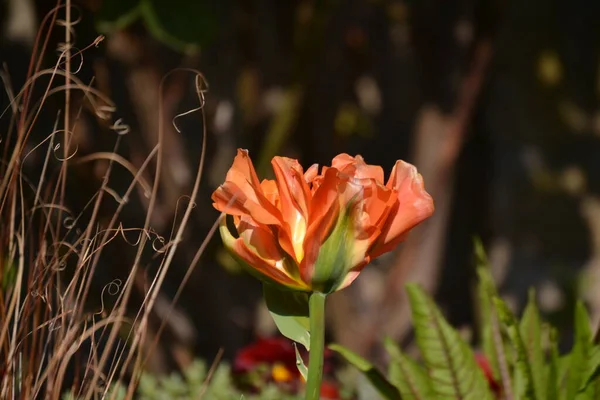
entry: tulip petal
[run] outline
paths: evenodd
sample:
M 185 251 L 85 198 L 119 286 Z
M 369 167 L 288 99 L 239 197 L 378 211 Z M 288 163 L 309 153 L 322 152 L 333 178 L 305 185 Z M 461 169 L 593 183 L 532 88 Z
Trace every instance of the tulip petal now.
M 260 186 L 265 197 L 268 201 L 276 207 L 280 206 L 279 205 L 279 194 L 276 182 L 273 180 L 264 179 L 261 183 Z
M 263 193 L 263 187 L 259 181 L 254 168 L 246 150 L 238 149 L 238 152 L 231 167 L 227 173 L 225 183 L 218 188 L 212 195 L 213 206 L 220 211 L 232 215 L 238 215 L 249 214 L 258 222 L 271 225 L 278 225 L 282 223 L 281 213 L 276 207 Z
M 304 174 L 304 178 L 307 183 L 311 183 L 315 178 L 318 174 L 318 164 L 313 164 L 308 168 Z
M 281 197 L 286 197 L 293 206 L 305 216 L 308 214 L 308 204 L 310 197 L 310 189 L 304 175 L 302 168 L 297 160 L 284 157 L 274 157 L 272 163 L 276 179 L 277 186 Z
M 398 201 L 393 190 L 391 190 L 384 186 L 377 183 L 372 179 L 362 179 L 359 183 L 363 189 L 363 201 L 355 211 L 354 217 L 357 234 L 357 240 L 366 240 L 369 248 L 374 243 L 379 236 L 387 218 L 395 205 Z
M 302 169 L 297 160 L 283 157 L 274 157 L 272 161 L 273 168 L 275 173 L 280 202 L 280 207 L 283 219 L 289 226 L 289 233 L 294 251 L 292 254 L 298 263 L 304 257 L 302 244 L 306 231 L 308 215 L 308 205 L 310 197 L 310 189 L 307 182 L 305 181 Z
M 366 255 L 369 245 L 367 240 L 358 239 L 354 216 L 355 209 L 363 203 L 363 188 L 355 180 L 333 168 L 325 169 L 321 185 L 316 191 L 312 200 L 309 224 L 305 241 L 305 256 L 300 266 L 300 272 L 304 282 L 309 282 L 317 289 L 327 293 L 335 289 L 343 280 L 347 271 L 359 263 Z
M 355 158 L 347 154 L 341 154 L 332 159 L 332 167 L 338 169 L 338 170 L 355 178 L 362 179 L 373 179 L 379 183 L 383 183 L 384 177 L 384 170 L 379 166 L 366 164 L 362 156 L 358 155 Z
M 260 257 L 267 260 L 283 260 L 284 256 L 277 245 L 277 242 L 271 230 L 267 229 L 265 225 L 255 223 L 249 216 L 245 215 L 240 218 L 240 222 L 236 227 L 240 237 L 248 247 Z
M 244 149 L 238 149 L 236 157 L 234 159 L 232 166 L 228 172 L 226 179 L 227 181 L 234 180 L 235 177 L 229 175 L 234 171 L 239 173 L 239 176 L 242 176 L 251 186 L 255 188 L 259 187 L 260 183 L 257 175 L 251 160 L 249 154 L 248 150 Z
M 310 283 L 313 290 L 319 291 L 323 293 L 330 293 L 339 289 L 347 278 L 348 273 L 357 274 L 366 263 L 363 261 L 368 258 L 367 252 L 368 248 L 368 244 L 366 240 L 357 240 L 354 225 L 354 219 L 350 213 L 351 209 L 341 210 L 335 225 L 331 232 L 325 240 L 318 248 L 318 256 L 313 264 Z
M 399 160 L 395 165 L 386 187 L 396 190 L 398 202 L 388 217 L 377 244 L 371 254 L 372 258 L 392 250 L 405 238 L 408 231 L 432 215 L 434 211 L 434 205 L 433 200 L 429 194 L 425 191 L 422 177 L 417 171 L 415 167 L 403 161 Z
M 318 257 L 320 247 L 330 233 L 337 221 L 340 209 L 340 204 L 338 190 L 338 170 L 331 168 L 325 170 L 321 183 L 313 196 L 309 209 L 309 214 L 308 225 L 304 242 L 304 257 L 300 266 L 300 272 L 302 279 L 306 282 L 310 282 L 314 265 Z
M 341 211 L 348 220 L 348 226 L 345 228 L 351 231 L 345 239 L 353 241 L 348 248 L 349 254 L 346 255 L 346 263 L 353 265 L 354 262 L 358 263 L 363 259 L 370 245 L 369 237 L 375 237 L 379 234 L 370 228 L 369 215 L 366 213 L 365 206 L 368 193 L 367 186 L 375 181 L 368 179 L 361 179 L 351 178 L 347 175 L 341 174 L 339 178 L 338 185 L 339 198 L 341 203 Z
M 242 237 L 234 238 L 229 229 L 223 217 L 219 229 L 224 245 L 248 272 L 263 281 L 275 284 L 283 285 L 289 288 L 300 290 L 308 290 L 308 287 L 302 282 L 294 279 L 287 274 L 282 267 L 284 260 L 267 259 L 263 258 L 255 252 L 247 245 Z
M 337 169 L 341 171 L 355 163 L 355 158 L 346 153 L 343 153 L 338 155 L 332 159 L 331 167 Z
M 277 208 L 273 205 L 260 193 L 252 193 L 253 197 L 248 197 L 249 189 L 244 190 L 235 183 L 227 181 L 216 189 L 212 196 L 213 205 L 217 210 L 232 215 L 240 216 L 245 214 L 250 215 L 259 223 L 271 225 L 277 225 L 281 224 L 281 214 Z
M 387 189 L 387 187 L 378 184 L 372 183 L 369 185 L 365 185 L 365 190 L 368 190 L 368 195 L 366 195 L 365 207 L 366 211 L 370 218 L 370 221 L 373 226 L 382 227 L 389 214 L 398 201 L 392 190 Z
M 283 249 L 278 246 L 278 242 L 272 230 L 261 224 L 256 224 L 249 216 L 242 216 L 240 222 L 236 227 L 240 236 L 246 245 L 260 257 L 267 260 L 275 260 L 275 267 L 279 269 L 295 279 L 299 278 L 298 263 L 286 261 L 290 257 L 287 253 L 283 253 Z
M 344 279 L 335 290 L 341 290 L 347 287 L 357 278 L 364 267 L 370 263 L 371 259 L 369 256 L 367 256 L 353 268 L 349 271 L 347 273 Z

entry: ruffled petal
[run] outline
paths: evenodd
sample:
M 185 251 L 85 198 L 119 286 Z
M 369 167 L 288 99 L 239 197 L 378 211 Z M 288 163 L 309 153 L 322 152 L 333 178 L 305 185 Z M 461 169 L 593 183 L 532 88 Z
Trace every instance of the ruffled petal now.
M 359 179 L 373 179 L 379 183 L 383 183 L 384 179 L 384 170 L 379 166 L 366 164 L 362 156 L 358 155 L 355 158 L 347 154 L 341 154 L 332 159 L 332 167 L 337 169 L 341 172 L 349 175 L 352 177 Z
M 397 202 L 397 199 L 393 191 L 371 179 L 364 179 L 359 182 L 363 190 L 363 198 L 362 202 L 355 211 L 354 217 L 357 240 L 366 240 L 369 248 L 378 239 L 385 222 L 391 211 Z
M 339 196 L 341 204 L 341 210 L 347 217 L 349 222 L 346 228 L 347 232 L 344 234 L 349 242 L 346 248 L 345 263 L 344 267 L 345 271 L 349 271 L 364 260 L 372 243 L 379 235 L 380 231 L 378 227 L 372 224 L 369 209 L 374 208 L 373 193 L 377 185 L 373 179 L 363 179 L 351 178 L 347 175 L 341 173 L 338 185 Z
M 279 208 L 279 194 L 276 182 L 273 180 L 264 179 L 260 185 L 262 191 L 266 199 L 277 208 Z
M 384 253 L 392 250 L 405 238 L 408 231 L 432 215 L 434 211 L 434 205 L 433 200 L 429 194 L 425 191 L 422 177 L 412 165 L 400 160 L 395 164 L 386 187 L 395 190 L 398 202 L 391 211 L 383 227 L 381 235 L 371 255 L 374 258 Z
M 254 222 L 249 216 L 245 215 L 240 218 L 240 222 L 236 226 L 239 236 L 250 249 L 263 259 L 268 260 L 274 260 L 277 267 L 284 267 L 281 265 L 277 265 L 277 261 L 285 259 L 285 256 L 277 245 L 277 241 L 272 231 L 265 226 Z
M 242 149 L 238 149 L 232 165 L 226 176 L 226 181 L 231 181 L 237 184 L 241 187 L 241 180 L 247 181 L 252 187 L 257 188 L 261 185 L 249 155 L 248 150 Z M 238 174 L 233 175 L 234 172 Z
M 232 166 L 227 173 L 225 182 L 212 194 L 213 206 L 220 211 L 232 215 L 241 215 L 248 214 L 259 223 L 274 225 L 280 225 L 282 221 L 281 213 L 274 204 L 269 201 L 263 193 L 263 189 L 246 150 L 239 149 Z
M 216 189 L 212 196 L 213 206 L 218 210 L 234 216 L 249 215 L 259 223 L 270 225 L 281 225 L 282 219 L 280 211 L 273 205 L 260 193 L 256 193 L 250 188 L 246 187 L 245 190 L 241 188 L 236 184 L 230 181 L 225 181 L 220 187 Z
M 313 164 L 308 168 L 304 174 L 304 178 L 306 182 L 310 184 L 315 178 L 318 174 L 318 164 Z
M 289 158 L 281 157 L 274 157 L 272 163 L 276 178 L 277 187 L 279 192 L 280 208 L 284 221 L 288 224 L 289 228 L 288 232 L 292 242 L 294 259 L 298 262 L 303 258 L 303 250 L 302 245 L 306 231 L 308 216 L 308 205 L 311 196 L 308 184 L 305 180 L 302 168 L 297 161 Z
M 338 155 L 332 159 L 331 167 L 338 169 L 339 171 L 343 171 L 346 168 L 351 165 L 355 162 L 354 157 L 350 156 L 349 154 L 343 153 Z
M 300 265 L 300 272 L 302 279 L 306 282 L 311 282 L 311 278 L 314 265 L 318 257 L 320 248 L 322 244 L 331 232 L 337 221 L 340 210 L 340 205 L 338 189 L 338 170 L 331 168 L 326 170 L 319 186 L 315 192 L 310 203 L 308 225 L 304 242 L 304 257 Z
M 261 280 L 282 285 L 295 290 L 308 290 L 308 286 L 302 282 L 294 279 L 287 274 L 283 266 L 285 259 L 274 259 L 264 258 L 245 243 L 244 237 L 234 238 L 229 230 L 224 217 L 220 224 L 220 232 L 224 245 L 231 253 L 247 270 L 250 273 Z M 253 248 L 256 250 L 260 249 L 263 254 L 273 256 L 272 249 L 267 245 L 257 244 L 266 238 L 260 236 L 264 233 L 260 232 L 254 236 L 250 235 L 252 242 L 258 246 Z

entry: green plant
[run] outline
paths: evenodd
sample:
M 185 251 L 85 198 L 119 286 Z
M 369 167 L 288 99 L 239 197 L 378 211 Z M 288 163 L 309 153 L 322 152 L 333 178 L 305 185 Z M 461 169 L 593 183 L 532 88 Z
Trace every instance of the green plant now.
M 379 166 L 366 164 L 361 155 L 353 157 L 344 153 L 333 158 L 331 167 L 314 165 L 304 171 L 299 162 L 291 158 L 276 156 L 272 161 L 275 180 L 259 180 L 247 150 L 239 149 L 223 183 L 212 193 L 213 206 L 226 215 L 220 222 L 220 233 L 225 246 L 253 276 L 263 281 L 266 304 L 282 334 L 290 339 L 303 344 L 309 352 L 308 366 L 304 366 L 298 357 L 299 370 L 306 378 L 306 400 L 318 400 L 322 395 L 325 329 L 325 305 L 327 296 L 350 285 L 369 262 L 396 247 L 411 229 L 431 216 L 434 211 L 433 198 L 425 191 L 422 177 L 414 166 L 401 160 L 397 160 L 385 185 L 383 169 Z M 235 233 L 227 223 L 226 216 L 232 216 Z
M 592 333 L 588 313 L 583 303 L 579 302 L 576 307 L 574 344 L 567 354 L 559 355 L 556 330 L 543 321 L 536 304 L 535 292 L 531 290 L 528 303 L 520 319 L 513 315 L 506 303 L 499 297 L 488 269 L 488 263 L 482 246 L 477 242 L 476 247 L 478 284 L 477 288 L 480 320 L 479 333 L 480 344 L 483 350 L 483 357 L 476 357 L 471 347 L 445 319 L 430 297 L 419 287 L 413 284 L 407 285 L 416 339 L 422 358 L 421 363 L 408 357 L 392 340 L 386 340 L 385 345 L 391 359 L 387 376 L 375 368 L 372 364 L 344 347 L 336 345 L 330 347 L 363 372 L 384 399 L 492 399 L 496 398 L 526 400 L 588 400 L 600 398 L 600 345 Z
M 197 360 L 186 369 L 183 374 L 175 373 L 165 376 L 156 376 L 145 373 L 141 375 L 135 396 L 140 400 L 190 400 L 202 398 L 214 400 L 297 400 L 302 398 L 298 395 L 290 395 L 275 385 L 268 385 L 263 388 L 260 393 L 248 394 L 237 389 L 231 374 L 230 367 L 223 362 L 211 373 L 203 361 Z M 112 398 L 116 400 L 126 400 L 126 386 L 116 383 L 107 390 L 108 396 L 105 398 Z M 76 394 L 70 392 L 63 395 L 63 400 L 74 400 L 78 398 Z

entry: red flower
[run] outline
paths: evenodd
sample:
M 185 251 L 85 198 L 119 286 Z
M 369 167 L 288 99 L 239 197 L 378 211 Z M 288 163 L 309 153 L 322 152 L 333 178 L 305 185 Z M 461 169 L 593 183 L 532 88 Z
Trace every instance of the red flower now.
M 336 400 L 340 399 L 340 393 L 337 385 L 329 381 L 324 381 L 322 384 L 320 394 L 321 400 Z
M 303 379 L 300 374 L 296 365 L 296 352 L 292 342 L 284 337 L 274 337 L 272 338 L 262 338 L 243 348 L 239 351 L 234 360 L 233 367 L 233 373 L 239 376 L 249 375 L 253 372 L 260 370 L 261 367 L 266 367 L 267 376 L 263 377 L 266 381 L 276 382 L 288 387 L 296 392 L 303 383 Z M 325 380 L 322 385 L 321 392 L 321 399 L 334 400 L 339 399 L 339 392 L 336 384 L 330 380 Z M 330 361 L 332 353 L 326 349 L 325 356 L 324 374 L 331 373 L 333 369 Z M 306 364 L 307 356 L 306 352 L 302 347 L 298 347 L 302 357 Z
M 284 366 L 291 371 L 295 371 L 294 375 L 299 375 L 296 366 L 296 359 L 294 346 L 291 341 L 283 338 L 275 337 L 277 338 L 262 338 L 251 344 L 241 349 L 236 356 L 233 366 L 234 373 L 243 373 L 251 371 L 261 364 L 266 364 L 270 365 L 279 364 Z

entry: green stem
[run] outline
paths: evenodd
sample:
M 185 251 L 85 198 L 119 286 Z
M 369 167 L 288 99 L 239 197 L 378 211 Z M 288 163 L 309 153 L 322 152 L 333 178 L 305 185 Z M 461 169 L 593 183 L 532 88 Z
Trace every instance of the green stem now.
M 313 292 L 309 298 L 310 335 L 310 344 L 308 368 L 306 391 L 306 400 L 319 400 L 320 396 L 320 391 L 322 379 L 324 359 L 324 344 L 325 322 L 325 306 L 326 294 L 317 292 Z

